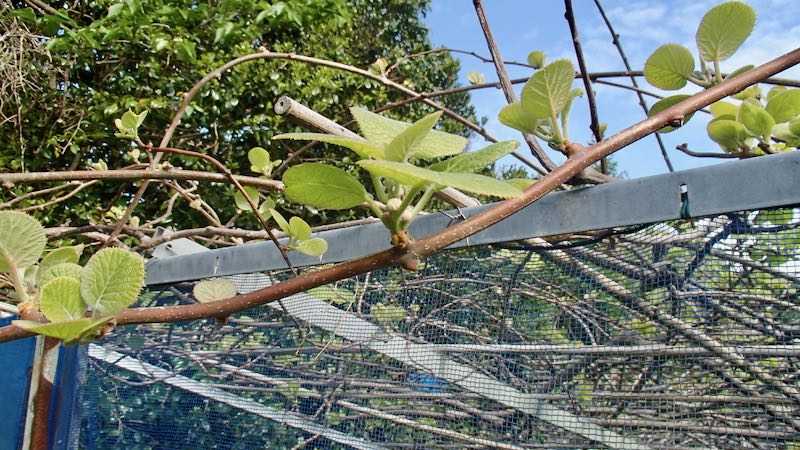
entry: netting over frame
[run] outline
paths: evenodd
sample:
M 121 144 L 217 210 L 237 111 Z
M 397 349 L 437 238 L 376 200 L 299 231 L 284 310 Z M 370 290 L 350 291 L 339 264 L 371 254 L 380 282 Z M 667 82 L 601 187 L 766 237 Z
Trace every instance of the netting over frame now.
M 637 227 L 604 239 L 579 241 L 553 248 L 540 241 L 476 247 L 443 253 L 427 260 L 416 274 L 396 269 L 377 271 L 232 317 L 225 325 L 210 321 L 120 329 L 91 349 L 84 394 L 80 448 L 172 449 L 335 448 L 800 448 L 800 218 L 794 209 L 729 214 L 713 218 Z M 143 306 L 191 302 L 192 282 L 151 289 L 141 297 Z M 288 275 L 255 273 L 232 276 L 242 292 L 257 289 Z

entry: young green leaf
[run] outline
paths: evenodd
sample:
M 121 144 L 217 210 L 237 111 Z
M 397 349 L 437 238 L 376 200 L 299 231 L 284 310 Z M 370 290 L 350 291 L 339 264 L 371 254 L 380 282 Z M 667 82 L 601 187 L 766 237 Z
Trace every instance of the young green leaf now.
M 774 88 L 769 94 L 771 95 L 766 107 L 766 111 L 772 116 L 776 123 L 788 122 L 800 115 L 800 89 L 789 89 L 780 91 L 773 95 Z
M 65 344 L 69 344 L 77 340 L 111 320 L 111 316 L 98 319 L 90 318 L 83 318 L 74 320 L 43 324 L 43 323 L 25 320 L 14 320 L 12 324 L 27 331 L 42 335 L 56 338 L 62 340 Z
M 370 144 L 382 148 L 386 146 L 399 134 L 411 125 L 407 123 L 387 118 L 364 109 L 354 107 L 349 110 L 357 122 L 362 134 Z M 458 154 L 466 147 L 467 139 L 460 136 L 454 135 L 436 130 L 433 130 L 419 142 L 415 156 L 420 159 L 430 159 Z
M 675 90 L 683 88 L 694 70 L 695 64 L 691 52 L 683 46 L 676 44 L 665 44 L 660 47 L 647 59 L 644 69 L 644 74 L 647 81 L 652 85 L 661 89 L 668 90 Z
M 513 179 L 504 180 L 508 183 L 516 187 L 521 190 L 525 190 L 526 189 L 538 180 L 523 178 L 511 178 Z
M 773 97 L 779 94 L 788 90 L 789 90 L 789 88 L 785 86 L 774 86 L 768 91 L 767 96 L 767 101 L 769 101 L 773 99 Z
M 144 282 L 144 263 L 142 258 L 137 254 L 120 249 L 112 248 L 106 248 L 94 254 L 82 270 L 80 286 L 83 300 L 92 309 L 93 317 L 113 316 L 129 306 L 136 300 Z
M 371 307 L 370 311 L 375 320 L 381 323 L 387 323 L 398 322 L 404 320 L 407 314 L 404 308 L 400 306 L 390 305 L 386 305 L 382 303 L 378 303 Z
M 484 168 L 499 159 L 513 152 L 518 146 L 517 141 L 501 141 L 490 145 L 480 150 L 464 153 L 436 163 L 428 167 L 428 169 L 444 172 L 475 172 Z
M 514 102 L 503 107 L 499 113 L 498 118 L 501 123 L 505 125 L 520 131 L 531 134 L 537 130 L 540 121 L 542 120 L 524 109 L 521 102 Z
M 245 196 L 238 190 L 234 192 L 234 201 L 237 208 L 243 211 L 253 211 Z M 259 193 L 257 189 L 251 186 L 243 186 L 243 189 L 258 208 L 259 200 Z
M 274 208 L 276 204 L 275 200 L 271 198 L 268 198 L 258 206 L 258 211 L 261 216 L 265 221 L 269 220 L 271 216 L 271 212 L 270 210 Z
M 751 70 L 756 66 L 752 65 L 745 65 L 728 74 L 725 79 L 730 79 L 745 73 Z
M 743 2 L 737 1 L 727 1 L 712 8 L 705 14 L 698 28 L 696 35 L 696 42 L 702 58 L 706 61 L 721 61 L 731 57 L 752 32 L 756 19 L 756 14 L 752 7 Z
M 121 123 L 124 128 L 129 129 L 135 130 L 139 125 L 139 116 L 135 113 L 129 110 L 122 115 L 121 119 Z
M 482 73 L 474 71 L 472 71 L 467 74 L 467 80 L 468 80 L 470 84 L 475 85 L 482 84 L 486 82 L 486 78 L 485 77 Z
M 302 240 L 295 245 L 293 249 L 301 253 L 311 256 L 316 257 L 320 257 L 326 252 L 328 248 L 328 244 L 324 239 L 320 238 L 312 238 L 310 239 Z
M 305 240 L 310 238 L 312 231 L 310 225 L 301 218 L 296 216 L 292 216 L 289 221 L 289 225 L 290 235 L 294 238 L 299 241 Z
M 238 293 L 235 285 L 232 281 L 225 279 L 213 279 L 211 280 L 202 280 L 195 285 L 193 289 L 193 294 L 196 300 L 201 303 L 205 303 L 227 299 L 233 297 Z
M 36 219 L 24 213 L 13 211 L 0 211 L 0 272 L 7 272 L 13 267 L 20 270 L 35 264 L 43 253 L 47 241 L 43 227 Z
M 709 123 L 707 127 L 707 131 L 710 138 L 720 145 L 725 151 L 737 153 L 748 136 L 745 127 L 740 123 L 733 120 L 723 119 L 716 119 Z
M 375 145 L 365 140 L 319 133 L 287 133 L 275 136 L 271 139 L 285 139 L 309 141 L 316 141 L 328 143 L 344 147 L 349 149 L 356 153 L 359 157 L 366 159 L 370 158 L 377 159 L 384 159 L 384 152 L 383 148 Z
M 270 209 L 270 214 L 273 219 L 281 230 L 287 235 L 291 235 L 291 228 L 288 223 L 285 219 L 278 211 L 274 209 Z
M 49 268 L 62 263 L 68 263 L 77 264 L 85 246 L 81 245 L 77 246 L 63 247 L 52 251 L 44 256 L 40 262 L 39 266 L 40 274 L 46 272 Z
M 52 322 L 59 322 L 83 318 L 87 307 L 81 298 L 80 287 L 80 282 L 70 277 L 62 276 L 53 279 L 43 285 L 40 295 L 40 309 L 47 319 Z
M 42 270 L 41 266 L 38 272 L 38 285 L 42 286 L 46 284 L 51 280 L 60 277 L 69 277 L 74 279 L 80 281 L 82 269 L 80 265 L 73 263 L 60 263 L 43 270 Z
M 719 118 L 723 116 L 731 116 L 736 117 L 738 114 L 738 106 L 727 102 L 719 101 L 712 104 L 709 108 L 714 118 Z
M 795 137 L 800 138 L 800 118 L 794 120 L 790 122 L 788 128 L 790 133 L 794 135 Z
M 765 141 L 769 141 L 775 122 L 771 115 L 762 107 L 749 101 L 744 101 L 739 108 L 738 121 L 741 123 L 753 134 L 760 137 Z
M 530 52 L 527 57 L 527 61 L 529 65 L 536 69 L 539 69 L 544 66 L 545 61 L 546 57 L 544 52 L 537 50 Z
M 265 149 L 261 147 L 255 147 L 248 151 L 248 159 L 251 165 L 251 171 L 260 173 L 264 172 L 265 168 L 271 168 L 271 162 L 269 153 Z
M 760 99 L 762 94 L 761 89 L 758 85 L 753 85 L 734 95 L 733 98 L 740 100 L 756 99 Z
M 368 193 L 357 179 L 343 170 L 336 167 L 320 163 L 304 163 L 292 167 L 286 171 L 283 177 L 286 197 L 291 201 L 311 206 L 320 209 L 331 209 L 335 210 L 348 209 L 361 205 L 368 200 Z
M 559 114 L 572 99 L 571 89 L 575 74 L 574 68 L 569 60 L 561 59 L 553 62 L 535 73 L 525 85 L 522 92 L 522 106 L 528 114 L 539 119 L 548 119 Z
M 433 127 L 442 115 L 442 111 L 438 111 L 424 117 L 413 124 L 397 135 L 384 149 L 386 159 L 392 161 L 408 161 L 418 149 L 419 143 L 429 134 Z
M 488 195 L 504 198 L 510 198 L 518 196 L 521 192 L 518 188 L 497 179 L 470 173 L 459 173 L 439 172 L 414 166 L 407 163 L 384 161 L 370 161 L 364 160 L 357 162 L 361 167 L 375 175 L 392 179 L 407 186 L 415 186 L 433 184 L 452 187 L 477 194 Z
M 690 97 L 691 96 L 682 94 L 680 95 L 675 95 L 663 98 L 654 104 L 648 112 L 648 116 L 654 115 Z M 670 126 L 662 127 L 658 132 L 661 133 L 667 133 L 676 129 Z M 687 122 L 692 118 L 693 114 L 690 114 L 685 117 L 683 123 Z

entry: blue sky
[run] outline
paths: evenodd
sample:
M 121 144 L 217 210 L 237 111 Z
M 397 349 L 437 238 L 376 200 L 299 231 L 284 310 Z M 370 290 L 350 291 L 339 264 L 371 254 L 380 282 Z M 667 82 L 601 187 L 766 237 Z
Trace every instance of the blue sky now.
M 604 0 L 603 5 L 618 33 L 634 69 L 641 69 L 650 53 L 662 44 L 671 42 L 683 44 L 696 53 L 694 34 L 702 15 L 720 0 Z M 567 24 L 563 16 L 563 0 L 489 0 L 484 2 L 488 18 L 505 60 L 524 61 L 531 50 L 543 50 L 550 60 L 569 57 L 577 67 Z M 756 9 L 758 16 L 755 31 L 731 59 L 723 62 L 722 71 L 730 71 L 748 63 L 759 64 L 792 49 L 800 43 L 800 0 L 750 0 L 749 4 Z M 433 45 L 474 51 L 487 56 L 488 51 L 470 0 L 434 0 L 431 9 L 425 18 Z M 573 0 L 589 71 L 604 71 L 625 69 L 592 0 Z M 611 87 L 595 85 L 601 121 L 608 123 L 607 136 L 644 118 L 633 92 Z M 691 158 L 673 149 L 676 145 L 686 142 L 693 149 L 700 151 L 717 151 L 717 147 L 705 134 L 706 117 L 699 113 L 688 125 L 663 137 L 674 166 L 678 170 L 719 163 L 721 160 Z M 649 137 L 622 150 L 613 157 L 630 178 L 659 174 L 667 171 L 654 138 Z M 480 115 L 488 118 L 487 129 L 500 139 L 521 140 L 519 133 L 500 124 L 495 116 L 506 102 L 501 91 L 494 89 L 473 91 L 472 100 Z M 585 100 L 573 106 L 570 123 L 570 137 L 583 143 L 590 140 L 588 109 Z M 483 73 L 488 80 L 497 80 L 493 67 L 469 56 L 455 55 L 461 62 L 460 82 L 467 85 L 466 74 L 474 70 Z M 530 69 L 508 66 L 511 78 L 530 76 Z M 795 68 L 781 75 L 800 79 L 800 70 Z M 643 87 L 653 91 L 642 78 Z M 481 146 L 483 142 L 474 142 L 473 147 Z M 501 163 L 514 163 L 511 158 Z M 582 86 L 577 79 L 574 86 Z M 685 92 L 697 91 L 693 87 Z

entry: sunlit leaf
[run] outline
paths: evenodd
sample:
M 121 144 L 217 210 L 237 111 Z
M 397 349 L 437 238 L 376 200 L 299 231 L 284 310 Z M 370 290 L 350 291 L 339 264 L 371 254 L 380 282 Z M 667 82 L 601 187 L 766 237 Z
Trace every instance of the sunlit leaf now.
M 690 97 L 689 95 L 674 95 L 672 96 L 666 97 L 653 104 L 648 112 L 648 116 L 652 116 L 673 106 Z M 667 133 L 672 131 L 676 128 L 670 126 L 666 126 L 657 131 L 660 133 Z M 687 123 L 692 117 L 693 113 L 687 115 L 684 119 L 683 124 Z
M 567 105 L 572 100 L 571 88 L 574 80 L 575 72 L 571 62 L 562 58 L 553 62 L 535 73 L 523 87 L 521 105 L 529 115 L 539 119 L 546 119 L 557 116 Z
M 213 279 L 211 280 L 203 280 L 197 283 L 193 289 L 193 294 L 196 300 L 201 303 L 205 303 L 227 299 L 233 297 L 238 293 L 235 285 L 232 281 L 225 279 Z
M 320 238 L 311 238 L 299 242 L 295 245 L 294 250 L 307 255 L 316 257 L 320 257 L 326 252 L 328 248 L 328 244 L 324 239 Z
M 136 300 L 144 282 L 144 261 L 138 254 L 115 248 L 106 248 L 94 254 L 83 269 L 81 276 L 81 292 L 84 302 L 91 308 L 94 317 L 113 316 L 132 304 Z
M 275 136 L 271 139 L 285 139 L 309 141 L 316 141 L 328 143 L 344 147 L 350 149 L 362 158 L 384 159 L 384 153 L 383 148 L 366 141 L 367 140 L 317 133 L 287 133 Z
M 289 219 L 289 227 L 292 235 L 295 239 L 300 240 L 305 240 L 310 238 L 312 231 L 310 225 L 301 218 L 296 216 Z
M 788 122 L 800 115 L 800 89 L 788 89 L 776 92 L 769 100 L 766 107 L 766 111 L 772 116 L 776 123 Z
M 35 264 L 43 253 L 46 243 L 46 236 L 43 228 L 37 220 L 25 213 L 13 211 L 0 211 L 0 272 L 7 272 L 13 267 L 20 270 Z
M 477 85 L 486 83 L 486 79 L 484 75 L 482 73 L 474 71 L 472 71 L 467 74 L 467 79 L 471 85 Z
M 291 228 L 285 218 L 278 211 L 274 209 L 270 209 L 271 216 L 281 230 L 287 235 L 291 235 Z
M 419 149 L 419 144 L 430 132 L 441 116 L 441 111 L 437 111 L 422 118 L 398 134 L 384 149 L 386 159 L 393 161 L 407 161 L 414 156 L 415 152 Z
M 101 326 L 111 320 L 111 316 L 99 319 L 89 318 L 85 318 L 61 322 L 49 323 L 44 324 L 38 322 L 23 320 L 16 320 L 12 322 L 15 326 L 34 333 L 51 337 L 62 340 L 67 344 L 72 343 L 93 330 Z
M 251 165 L 251 170 L 254 172 L 262 173 L 265 169 L 271 165 L 271 161 L 269 153 L 264 148 L 260 147 L 254 147 L 248 151 L 248 159 Z
M 480 150 L 464 153 L 436 163 L 428 167 L 428 169 L 445 172 L 475 172 L 484 168 L 501 158 L 513 152 L 518 146 L 517 141 L 501 141 L 490 145 Z
M 689 77 L 694 70 L 695 64 L 691 52 L 683 46 L 676 44 L 665 44 L 660 47 L 647 59 L 644 69 L 644 74 L 648 82 L 656 87 L 667 90 L 676 90 L 685 86 Z
M 707 127 L 708 136 L 725 150 L 731 152 L 737 152 L 748 136 L 744 125 L 734 120 L 722 119 L 711 121 Z
M 770 138 L 775 122 L 771 115 L 762 107 L 749 101 L 745 101 L 741 105 L 739 109 L 738 119 L 751 133 L 768 141 Z
M 42 274 L 48 270 L 49 268 L 62 263 L 70 263 L 77 264 L 85 246 L 79 245 L 78 246 L 62 247 L 54 250 L 46 254 L 39 263 L 40 273 Z
M 541 119 L 532 114 L 528 113 L 523 107 L 521 102 L 514 102 L 504 106 L 499 113 L 498 118 L 501 123 L 517 130 L 530 134 L 535 132 Z
M 361 205 L 368 199 L 368 194 L 357 178 L 336 167 L 320 163 L 306 163 L 291 167 L 286 171 L 283 177 L 286 197 L 291 201 L 322 209 L 331 209 L 335 210 L 348 209 Z
M 545 61 L 546 57 L 544 52 L 537 50 L 530 52 L 527 57 L 527 61 L 529 65 L 533 66 L 535 69 L 539 69 L 544 66 Z
M 755 26 L 756 14 L 752 7 L 743 2 L 737 1 L 728 1 L 711 8 L 703 17 L 696 33 L 696 42 L 702 58 L 707 61 L 722 61 L 732 56 L 750 34 Z
M 238 189 L 234 193 L 234 201 L 237 208 L 244 211 L 252 211 L 251 207 L 245 196 Z M 259 201 L 259 194 L 258 190 L 254 187 L 250 186 L 243 186 L 243 190 L 247 193 L 248 197 L 252 200 L 254 204 L 258 207 Z
M 58 277 L 70 277 L 80 281 L 82 269 L 80 265 L 73 263 L 62 263 L 51 266 L 43 271 L 40 267 L 38 274 L 38 284 L 42 286 L 51 280 Z
M 508 183 L 516 187 L 521 190 L 525 190 L 530 186 L 537 182 L 537 180 L 524 178 L 513 178 L 505 180 Z
M 53 279 L 42 286 L 40 294 L 40 309 L 47 319 L 52 322 L 58 322 L 79 319 L 83 318 L 86 310 L 86 306 L 81 297 L 80 286 L 80 282 L 72 277 L 62 276 Z

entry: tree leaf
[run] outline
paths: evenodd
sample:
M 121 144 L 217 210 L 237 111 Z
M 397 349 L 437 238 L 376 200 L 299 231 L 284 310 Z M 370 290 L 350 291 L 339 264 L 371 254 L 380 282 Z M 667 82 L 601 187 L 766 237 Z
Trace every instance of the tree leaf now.
M 707 61 L 722 61 L 732 56 L 750 34 L 755 26 L 756 14 L 752 7 L 743 2 L 737 1 L 728 1 L 711 8 L 703 17 L 696 33 L 696 42 L 702 58 Z
M 434 164 L 428 167 L 428 169 L 445 172 L 475 172 L 484 168 L 501 158 L 513 152 L 518 146 L 517 141 L 501 141 L 490 145 L 480 150 L 464 153 Z
M 65 344 L 69 344 L 77 340 L 88 333 L 109 321 L 112 317 L 105 317 L 100 319 L 88 318 L 83 318 L 74 320 L 44 324 L 38 322 L 23 320 L 14 320 L 12 324 L 27 331 L 51 337 L 62 340 Z
M 652 116 L 690 97 L 690 95 L 682 95 L 675 95 L 663 98 L 654 104 L 652 106 L 648 112 L 648 116 Z M 677 129 L 674 127 L 666 126 L 657 131 L 660 133 L 667 133 Z M 686 116 L 683 123 L 687 123 L 692 117 L 693 113 Z
M 41 288 L 40 299 L 40 309 L 47 319 L 52 322 L 59 322 L 83 318 L 86 310 L 86 305 L 81 298 L 80 286 L 80 282 L 73 278 L 66 276 L 61 276 L 51 280 Z
M 271 169 L 271 161 L 269 153 L 264 148 L 260 147 L 254 147 L 248 151 L 248 159 L 251 165 L 251 170 L 254 172 L 263 173 L 265 168 L 270 167 Z
M 475 85 L 486 83 L 486 79 L 484 75 L 482 73 L 474 71 L 472 71 L 467 74 L 467 80 L 468 80 L 470 84 Z
M 44 256 L 39 264 L 39 274 L 43 275 L 49 268 L 59 264 L 68 263 L 77 264 L 85 246 L 81 245 L 76 246 L 64 247 L 53 250 Z
M 292 216 L 289 221 L 289 228 L 291 236 L 300 241 L 305 240 L 310 238 L 312 231 L 310 225 L 301 218 L 297 216 Z
M 335 210 L 348 209 L 361 205 L 369 198 L 365 189 L 357 179 L 343 170 L 336 167 L 320 163 L 306 163 L 294 166 L 287 170 L 283 177 L 286 197 L 291 201 L 311 206 L 320 209 L 331 209 Z
M 735 117 L 738 115 L 738 106 L 727 102 L 719 101 L 712 104 L 709 108 L 714 118 L 718 118 L 723 116 L 727 116 L 729 115 Z
M 370 161 L 364 160 L 357 163 L 362 167 L 375 175 L 389 178 L 408 186 L 415 186 L 433 183 L 442 186 L 449 186 L 458 189 L 478 194 L 496 196 L 504 198 L 510 198 L 518 196 L 521 192 L 518 188 L 497 179 L 470 173 L 459 173 L 439 172 L 414 166 L 407 163 L 384 161 Z
M 767 142 L 770 138 L 775 122 L 771 115 L 762 107 L 749 101 L 745 101 L 740 105 L 738 116 L 738 120 L 753 134 L 760 137 Z
M 545 61 L 546 57 L 543 51 L 536 50 L 530 52 L 527 57 L 527 61 L 529 65 L 536 69 L 539 69 L 544 66 Z
M 531 114 L 524 109 L 521 102 L 514 102 L 505 106 L 504 106 L 498 114 L 498 118 L 501 123 L 517 130 L 530 134 L 535 132 L 541 119 L 532 114 Z
M 789 89 L 780 91 L 773 95 L 774 88 L 770 93 L 771 97 L 768 102 L 765 110 L 772 116 L 776 123 L 787 122 L 799 116 L 800 116 L 800 89 Z
M 735 77 L 743 74 L 751 70 L 756 66 L 752 65 L 745 65 L 728 74 L 725 78 L 726 79 L 731 79 Z M 753 87 L 755 86 L 750 86 Z
M 362 158 L 366 159 L 370 158 L 379 159 L 384 159 L 384 151 L 382 147 L 379 147 L 365 140 L 319 133 L 288 133 L 275 136 L 271 139 L 285 139 L 309 141 L 316 141 L 328 143 L 344 147 L 350 149 Z
M 569 60 L 561 59 L 553 62 L 535 73 L 526 83 L 522 91 L 522 106 L 528 114 L 539 119 L 548 119 L 559 114 L 572 99 L 571 89 L 575 74 L 574 68 Z
M 371 307 L 370 312 L 375 320 L 381 323 L 388 324 L 386 323 L 398 322 L 404 320 L 407 314 L 405 309 L 401 306 L 389 305 L 385 305 L 382 303 L 377 303 Z
M 419 144 L 432 129 L 441 116 L 441 111 L 437 111 L 424 117 L 413 124 L 397 135 L 384 149 L 386 159 L 393 161 L 408 161 L 414 154 Z
M 227 299 L 233 297 L 238 293 L 235 285 L 232 281 L 225 279 L 213 279 L 211 280 L 203 280 L 197 283 L 193 289 L 193 294 L 196 300 L 201 303 L 205 303 Z
M 244 195 L 238 189 L 234 193 L 234 201 L 237 208 L 243 211 L 252 211 L 251 207 Z M 259 201 L 259 194 L 258 190 L 254 187 L 250 186 L 243 186 L 243 189 L 258 208 Z
M 350 109 L 352 115 L 359 125 L 360 132 L 372 145 L 382 148 L 386 146 L 399 134 L 411 125 L 407 123 L 391 119 L 371 112 L 365 109 L 355 107 Z M 466 138 L 436 130 L 433 130 L 419 142 L 415 156 L 420 159 L 430 159 L 458 154 L 465 148 L 468 142 Z
M 69 277 L 74 279 L 80 281 L 81 277 L 82 268 L 80 265 L 73 263 L 62 263 L 51 266 L 43 271 L 40 266 L 38 274 L 38 285 L 43 286 L 51 280 L 60 277 Z
M 113 316 L 128 307 L 136 300 L 144 282 L 144 263 L 142 258 L 137 254 L 117 248 L 106 248 L 94 254 L 83 269 L 81 275 L 81 292 L 84 302 L 91 308 L 94 317 Z
M 15 211 L 0 211 L 0 272 L 7 272 L 13 267 L 20 270 L 35 264 L 43 253 L 46 243 L 46 236 L 43 228 L 37 220 L 27 214 Z
M 644 73 L 645 77 L 650 84 L 656 87 L 667 90 L 676 90 L 682 88 L 686 85 L 689 76 L 693 73 L 695 65 L 691 52 L 683 46 L 676 44 L 665 44 L 660 47 L 647 59 L 644 69 Z
M 734 120 L 722 119 L 717 119 L 709 123 L 707 127 L 707 131 L 710 138 L 720 145 L 723 149 L 729 152 L 738 152 L 747 137 L 747 132 L 744 125 Z
M 326 252 L 328 248 L 328 244 L 324 239 L 320 238 L 311 238 L 299 242 L 294 246 L 294 250 L 307 255 L 316 257 L 320 257 Z
M 138 115 L 133 112 L 129 110 L 122 115 L 121 120 L 122 127 L 128 129 L 135 130 L 139 125 L 139 119 Z
M 291 235 L 291 228 L 288 223 L 285 219 L 278 211 L 274 209 L 269 209 L 270 213 L 273 219 L 281 230 L 287 235 Z
M 518 189 L 523 190 L 527 189 L 528 187 L 537 182 L 537 180 L 524 178 L 513 178 L 504 181 L 510 184 L 517 187 Z

